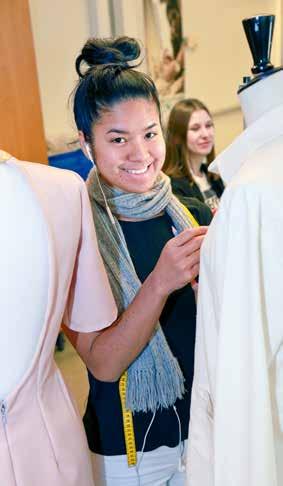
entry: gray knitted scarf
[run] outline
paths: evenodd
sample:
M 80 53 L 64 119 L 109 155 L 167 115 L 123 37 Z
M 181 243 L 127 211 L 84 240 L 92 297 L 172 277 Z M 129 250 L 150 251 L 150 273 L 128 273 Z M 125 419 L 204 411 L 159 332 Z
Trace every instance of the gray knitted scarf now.
M 155 217 L 164 211 L 169 215 L 178 233 L 192 225 L 184 209 L 172 193 L 169 177 L 162 173 L 159 175 L 153 188 L 145 193 L 127 193 L 119 189 L 111 187 L 102 181 L 100 181 L 108 204 L 114 217 L 115 223 L 115 229 L 105 209 L 105 202 L 98 181 L 96 169 L 91 170 L 87 183 L 93 212 L 99 247 L 105 265 L 112 290 L 119 312 L 122 313 L 130 304 L 141 287 L 141 283 L 135 271 L 122 230 L 118 222 L 119 216 L 137 219 L 147 219 Z M 126 405 L 132 412 L 145 411 L 155 411 L 160 408 L 167 408 L 175 403 L 177 398 L 182 398 L 184 391 L 184 378 L 177 360 L 173 355 L 166 340 L 159 322 L 157 322 L 154 334 L 144 349 L 131 364 L 128 369 Z

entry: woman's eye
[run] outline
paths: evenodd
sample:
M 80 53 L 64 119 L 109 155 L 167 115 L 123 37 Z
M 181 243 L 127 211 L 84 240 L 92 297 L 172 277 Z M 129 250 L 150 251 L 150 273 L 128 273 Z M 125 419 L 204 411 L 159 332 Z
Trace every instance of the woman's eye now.
M 156 132 L 148 132 L 147 134 L 146 132 L 145 138 L 150 139 L 154 138 L 157 134 Z
M 121 144 L 126 142 L 126 139 L 123 137 L 117 137 L 111 140 L 112 143 Z

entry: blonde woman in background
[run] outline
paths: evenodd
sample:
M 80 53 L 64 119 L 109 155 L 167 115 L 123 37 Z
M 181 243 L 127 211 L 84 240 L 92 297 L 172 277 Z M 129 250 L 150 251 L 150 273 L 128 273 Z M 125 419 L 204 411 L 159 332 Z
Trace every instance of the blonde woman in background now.
M 187 99 L 179 102 L 175 105 L 170 114 L 168 123 L 166 143 L 167 147 L 164 169 L 165 173 L 170 176 L 172 185 L 173 191 L 177 197 L 194 197 L 205 203 L 209 206 L 213 213 L 217 210 L 224 187 L 222 180 L 218 177 L 208 172 L 208 166 L 215 156 L 214 144 L 215 142 L 214 123 L 210 113 L 206 106 L 200 101 L 196 99 Z

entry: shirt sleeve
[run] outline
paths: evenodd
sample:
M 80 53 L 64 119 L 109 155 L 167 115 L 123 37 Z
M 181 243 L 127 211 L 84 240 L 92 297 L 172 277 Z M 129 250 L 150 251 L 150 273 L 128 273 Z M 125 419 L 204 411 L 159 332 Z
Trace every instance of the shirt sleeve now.
M 101 256 L 99 252 L 95 229 L 93 222 L 90 204 L 85 184 L 81 182 L 81 232 L 79 246 L 77 252 L 77 256 L 64 317 L 64 323 L 73 330 L 80 332 L 90 332 L 97 331 L 109 326 L 117 318 L 117 310 L 108 279 Z

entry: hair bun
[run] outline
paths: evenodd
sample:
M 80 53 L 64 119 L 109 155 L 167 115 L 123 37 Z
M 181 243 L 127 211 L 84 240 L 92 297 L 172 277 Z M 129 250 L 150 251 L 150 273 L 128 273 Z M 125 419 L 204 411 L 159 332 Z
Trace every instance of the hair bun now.
M 90 69 L 97 66 L 117 65 L 123 68 L 127 68 L 131 67 L 128 62 L 136 60 L 140 55 L 141 50 L 138 42 L 132 38 L 124 36 L 116 39 L 106 39 L 92 38 L 87 41 L 82 50 L 80 55 L 76 58 L 76 71 L 81 78 L 84 74 L 81 70 L 81 64 L 85 63 Z

